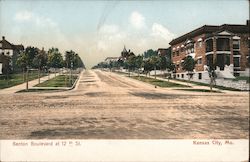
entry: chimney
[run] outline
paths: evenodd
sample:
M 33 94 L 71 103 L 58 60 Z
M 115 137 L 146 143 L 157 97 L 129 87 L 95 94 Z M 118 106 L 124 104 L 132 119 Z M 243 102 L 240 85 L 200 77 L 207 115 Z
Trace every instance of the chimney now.
M 2 36 L 2 40 L 5 40 L 5 36 Z
M 246 22 L 247 27 L 248 26 L 250 25 L 249 20 L 246 21 Z

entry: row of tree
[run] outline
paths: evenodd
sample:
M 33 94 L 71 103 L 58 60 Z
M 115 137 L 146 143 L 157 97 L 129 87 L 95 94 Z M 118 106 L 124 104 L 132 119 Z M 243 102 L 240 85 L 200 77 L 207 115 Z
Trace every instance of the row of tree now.
M 163 56 L 158 55 L 157 53 L 158 52 L 151 49 L 149 49 L 142 54 L 135 56 L 137 55 L 130 55 L 127 59 L 121 58 L 116 61 L 104 62 L 102 62 L 92 68 L 102 68 L 117 69 L 123 68 L 124 69 L 128 69 L 129 72 L 133 71 L 138 73 L 138 75 L 141 73 L 143 73 L 147 75 L 150 71 L 155 70 L 160 70 L 164 71 L 167 70 L 168 72 L 176 70 L 175 69 L 175 67 L 170 58 Z
M 169 79 L 171 77 L 171 73 L 175 74 L 177 69 L 175 63 L 174 65 L 170 57 L 162 56 L 157 54 L 157 51 L 155 51 L 151 49 L 149 49 L 142 54 L 140 55 L 132 55 L 127 58 L 128 59 L 123 59 L 121 58 L 116 61 L 104 62 L 102 62 L 92 68 L 109 68 L 110 70 L 123 68 L 124 69 L 128 69 L 129 73 L 129 76 L 131 71 L 139 73 L 137 74 L 143 73 L 147 75 L 147 74 L 154 70 L 155 72 L 155 79 L 156 77 L 156 70 L 167 71 L 167 75 Z M 194 57 L 188 56 L 184 58 L 182 63 L 180 64 L 182 69 L 187 72 L 187 73 L 189 80 L 193 77 L 194 72 L 193 72 L 197 63 L 198 62 L 192 58 Z M 213 84 L 215 84 L 216 75 L 215 68 L 216 64 L 216 60 L 215 59 L 214 63 L 209 66 L 207 70 L 210 78 L 210 87 L 212 91 Z
M 39 48 L 33 47 L 27 47 L 25 50 L 20 53 L 14 61 L 13 60 L 13 59 L 6 55 L 2 55 L 1 57 L 5 60 L 5 64 L 3 68 L 3 73 L 7 78 L 7 80 L 10 73 L 14 73 L 13 69 L 17 69 L 12 66 L 17 66 L 18 69 L 22 69 L 23 73 L 23 77 L 25 80 L 25 72 L 26 72 L 30 69 L 37 69 L 38 71 L 38 76 L 40 79 L 40 73 L 42 70 L 48 72 L 51 68 L 55 69 L 64 68 L 62 67 L 75 69 L 78 68 L 85 68 L 83 61 L 81 59 L 78 54 L 71 50 L 70 51 L 66 51 L 65 54 L 64 59 L 58 48 L 52 48 L 47 51 L 43 50 L 45 49 L 40 50 Z

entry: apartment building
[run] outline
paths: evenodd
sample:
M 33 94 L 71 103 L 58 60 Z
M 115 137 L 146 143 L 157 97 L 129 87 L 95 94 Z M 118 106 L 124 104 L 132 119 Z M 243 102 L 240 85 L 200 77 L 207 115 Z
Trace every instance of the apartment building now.
M 182 63 L 187 56 L 192 56 L 197 62 L 194 72 L 193 79 L 199 81 L 203 82 L 205 80 L 209 79 L 207 68 L 209 65 L 214 64 L 216 65 L 216 72 L 218 78 L 235 78 L 235 76 L 249 76 L 249 49 L 250 45 L 249 30 L 249 19 L 245 25 L 225 24 L 220 26 L 210 25 L 205 25 L 179 37 L 175 39 L 170 42 L 172 53 L 172 60 L 176 67 L 176 72 L 173 77 L 181 79 L 187 79 L 188 77 L 181 67 Z

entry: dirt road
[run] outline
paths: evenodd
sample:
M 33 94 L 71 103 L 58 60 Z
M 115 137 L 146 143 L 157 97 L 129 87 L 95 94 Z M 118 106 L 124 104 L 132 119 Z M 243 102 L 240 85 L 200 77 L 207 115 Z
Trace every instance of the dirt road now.
M 163 88 L 155 88 L 154 86 L 141 82 L 117 74 L 106 72 L 89 70 L 82 74 L 75 89 L 70 91 L 47 93 L 32 93 L 0 94 L 0 139 L 70 139 L 74 138 L 87 139 L 182 139 L 201 138 L 238 139 L 242 138 L 247 139 L 249 132 L 248 117 L 249 119 L 249 96 L 247 92 L 223 93 L 185 92 Z

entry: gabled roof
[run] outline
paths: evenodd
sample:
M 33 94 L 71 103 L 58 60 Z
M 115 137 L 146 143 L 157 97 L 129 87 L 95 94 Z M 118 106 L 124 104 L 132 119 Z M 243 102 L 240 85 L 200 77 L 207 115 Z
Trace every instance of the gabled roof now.
M 1 41 L 0 39 L 0 42 L 2 46 L 0 46 L 0 49 L 4 49 L 19 50 L 24 50 L 24 46 L 22 44 L 20 45 L 16 45 L 12 44 L 6 40 L 4 36 L 3 36 Z
M 172 40 L 169 44 L 171 45 L 179 43 L 184 41 L 188 39 L 190 39 L 196 36 L 203 34 L 212 34 L 219 31 L 228 31 L 232 33 L 249 33 L 249 23 L 246 25 L 228 24 L 224 24 L 220 26 L 210 25 L 205 25 L 192 31 L 181 36 L 177 38 Z
M 1 49 L 13 49 L 13 47 L 11 43 L 4 39 L 0 41 L 0 42 L 2 45 Z

